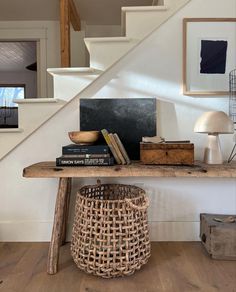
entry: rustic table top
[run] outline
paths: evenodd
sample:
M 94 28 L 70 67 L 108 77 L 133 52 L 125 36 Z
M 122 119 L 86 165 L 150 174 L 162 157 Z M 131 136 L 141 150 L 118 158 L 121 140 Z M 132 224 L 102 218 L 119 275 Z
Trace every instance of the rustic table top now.
M 23 176 L 29 178 L 48 178 L 71 177 L 199 177 L 201 178 L 206 177 L 219 178 L 217 177 L 228 178 L 236 178 L 236 163 L 234 162 L 229 164 L 227 163 L 220 165 L 209 165 L 196 161 L 193 166 L 178 166 L 156 165 L 144 165 L 139 162 L 132 162 L 132 164 L 128 165 L 100 166 L 90 166 L 68 167 L 56 167 L 55 162 L 51 161 L 40 162 L 24 168 L 23 172 Z

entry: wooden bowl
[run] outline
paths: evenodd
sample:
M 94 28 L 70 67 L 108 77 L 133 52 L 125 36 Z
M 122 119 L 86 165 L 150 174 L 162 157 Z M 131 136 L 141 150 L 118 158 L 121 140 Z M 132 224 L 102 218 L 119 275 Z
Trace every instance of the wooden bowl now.
M 73 143 L 80 144 L 91 144 L 97 141 L 99 137 L 100 131 L 73 131 L 68 133 L 70 139 Z

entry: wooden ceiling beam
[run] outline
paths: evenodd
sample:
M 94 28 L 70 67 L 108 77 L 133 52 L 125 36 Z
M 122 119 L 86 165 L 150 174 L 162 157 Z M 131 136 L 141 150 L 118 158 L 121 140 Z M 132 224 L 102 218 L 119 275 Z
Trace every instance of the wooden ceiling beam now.
M 61 67 L 69 67 L 71 66 L 70 41 L 70 10 L 69 1 L 71 0 L 60 0 L 60 32 L 61 42 L 60 40 L 61 46 Z
M 70 67 L 71 65 L 71 58 L 70 37 L 70 25 L 71 23 L 75 31 L 80 31 L 81 29 L 81 24 L 79 14 L 77 10 L 73 0 L 60 0 L 60 25 L 61 47 L 61 67 Z
M 79 14 L 77 9 L 76 8 L 75 4 L 73 0 L 69 0 L 70 12 L 70 21 L 72 25 L 74 30 L 76 31 L 80 31 L 81 29 L 81 23 Z

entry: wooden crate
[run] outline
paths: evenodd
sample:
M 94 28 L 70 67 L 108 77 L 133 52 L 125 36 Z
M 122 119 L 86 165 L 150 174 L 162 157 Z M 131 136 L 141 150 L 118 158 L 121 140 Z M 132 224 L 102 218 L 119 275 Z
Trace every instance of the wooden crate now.
M 143 164 L 152 164 L 159 165 L 157 164 L 170 165 L 194 165 L 194 143 L 148 143 L 140 142 L 140 159 Z
M 202 244 L 213 259 L 236 260 L 236 223 L 224 223 L 215 221 L 214 218 L 218 218 L 223 219 L 230 216 L 236 216 L 234 215 L 228 215 L 206 214 L 200 214 L 200 236 Z

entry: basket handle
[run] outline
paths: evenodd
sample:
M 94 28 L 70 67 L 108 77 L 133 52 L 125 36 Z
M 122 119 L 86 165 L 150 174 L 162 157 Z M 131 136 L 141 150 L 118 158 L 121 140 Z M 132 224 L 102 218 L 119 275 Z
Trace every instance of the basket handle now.
M 144 204 L 143 202 L 142 206 L 135 205 L 132 201 L 131 199 L 125 198 L 125 202 L 127 203 L 129 207 L 135 210 L 144 211 L 147 209 L 150 203 L 149 198 L 145 196 L 144 200 Z

